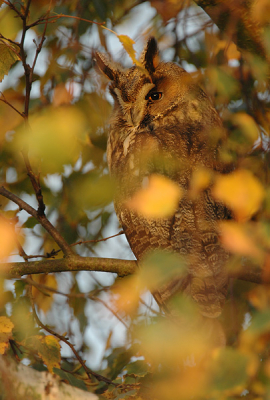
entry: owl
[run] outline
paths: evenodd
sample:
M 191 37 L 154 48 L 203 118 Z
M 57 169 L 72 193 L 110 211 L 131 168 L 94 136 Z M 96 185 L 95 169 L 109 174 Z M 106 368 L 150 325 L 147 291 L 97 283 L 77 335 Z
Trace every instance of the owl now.
M 218 221 L 230 218 L 227 208 L 213 199 L 209 187 L 199 193 L 195 198 L 190 195 L 191 180 L 197 170 L 203 169 L 225 173 L 227 168 L 219 161 L 219 149 L 223 136 L 221 119 L 208 97 L 191 75 L 174 62 L 159 62 L 157 41 L 150 37 L 141 55 L 141 64 L 126 68 L 101 53 L 96 53 L 96 60 L 99 68 L 111 81 L 109 89 L 114 101 L 114 108 L 111 116 L 107 150 L 107 158 L 110 172 L 116 184 L 115 209 L 133 253 L 139 261 L 148 253 L 157 249 L 177 253 L 186 258 L 188 273 L 186 278 L 179 274 L 168 283 L 156 289 L 154 295 L 161 307 L 180 291 L 185 293 L 196 302 L 202 315 L 209 318 L 215 318 L 220 315 L 227 293 L 228 277 L 224 266 L 228 257 L 219 240 Z M 153 175 L 164 176 L 176 184 L 181 190 L 182 195 L 172 215 L 159 217 L 150 217 L 129 207 L 129 201 L 147 182 Z

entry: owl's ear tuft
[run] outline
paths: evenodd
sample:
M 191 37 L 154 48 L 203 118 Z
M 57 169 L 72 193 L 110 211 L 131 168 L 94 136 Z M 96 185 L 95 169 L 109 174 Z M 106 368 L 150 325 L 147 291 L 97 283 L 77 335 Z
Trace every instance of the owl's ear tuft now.
M 141 61 L 144 66 L 149 73 L 154 73 L 157 66 L 159 64 L 158 47 L 156 39 L 154 37 L 150 37 L 148 40 L 146 45 L 142 53 L 141 57 Z
M 117 77 L 119 73 L 118 69 L 116 68 L 114 64 L 105 54 L 98 52 L 96 52 L 95 55 L 95 59 L 99 68 L 109 79 L 113 81 L 117 80 Z

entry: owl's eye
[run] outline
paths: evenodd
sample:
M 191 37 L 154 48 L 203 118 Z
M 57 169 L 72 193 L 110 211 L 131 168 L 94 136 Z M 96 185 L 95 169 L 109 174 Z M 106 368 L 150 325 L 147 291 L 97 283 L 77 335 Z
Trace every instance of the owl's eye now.
M 162 92 L 152 92 L 150 93 L 146 96 L 147 101 L 149 99 L 150 99 L 154 101 L 158 100 L 162 98 Z

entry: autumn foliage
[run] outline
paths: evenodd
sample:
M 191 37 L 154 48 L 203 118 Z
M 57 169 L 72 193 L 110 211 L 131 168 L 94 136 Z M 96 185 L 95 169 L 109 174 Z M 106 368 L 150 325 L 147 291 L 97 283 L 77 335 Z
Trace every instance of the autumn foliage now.
M 5 0 L 0 3 L 0 179 L 0 354 L 26 363 L 30 368 L 49 371 L 71 385 L 97 394 L 100 399 L 233 399 L 243 396 L 249 399 L 268 398 L 270 391 L 270 364 L 269 349 L 270 327 L 270 140 L 269 61 L 270 57 L 269 0 L 245 2 L 208 1 L 178 2 L 172 0 L 144 2 L 120 1 L 15 1 Z M 210 96 L 223 121 L 226 137 L 220 152 L 223 161 L 231 167 L 225 176 L 203 167 L 195 171 L 187 194 L 192 200 L 208 187 L 216 200 L 225 203 L 232 213 L 232 220 L 220 223 L 220 235 L 223 246 L 232 254 L 226 268 L 235 278 L 240 270 L 242 279 L 232 279 L 227 300 L 220 321 L 226 333 L 227 347 L 212 349 L 208 326 L 202 324 L 197 307 L 185 295 L 177 299 L 181 323 L 177 325 L 159 310 L 149 291 L 178 275 L 186 276 L 185 258 L 177 255 L 158 253 L 150 254 L 134 274 L 134 263 L 127 263 L 121 274 L 103 258 L 134 259 L 114 214 L 112 203 L 115 187 L 109 176 L 105 157 L 108 122 L 112 103 L 106 91 L 107 80 L 95 70 L 94 54 L 96 50 L 109 52 L 115 60 L 142 67 L 136 53 L 150 34 L 156 37 L 161 49 L 161 58 L 182 64 Z M 128 206 L 147 217 L 164 217 L 170 215 L 183 195 L 181 189 L 166 177 L 154 174 L 129 202 Z M 63 258 L 66 263 L 66 272 L 57 273 Z M 22 265 L 32 268 L 31 273 L 17 272 Z M 89 256 L 95 260 L 95 266 L 87 264 Z M 261 279 L 251 278 L 258 271 Z M 80 271 L 74 265 L 80 261 Z

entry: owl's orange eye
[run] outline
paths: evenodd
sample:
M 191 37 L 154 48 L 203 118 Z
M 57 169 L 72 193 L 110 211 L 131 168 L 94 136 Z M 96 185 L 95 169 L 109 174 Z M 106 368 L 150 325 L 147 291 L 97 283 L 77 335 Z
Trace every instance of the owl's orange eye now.
M 149 93 L 146 98 L 146 99 L 150 99 L 154 101 L 158 100 L 162 98 L 162 92 L 151 92 L 153 93 Z

